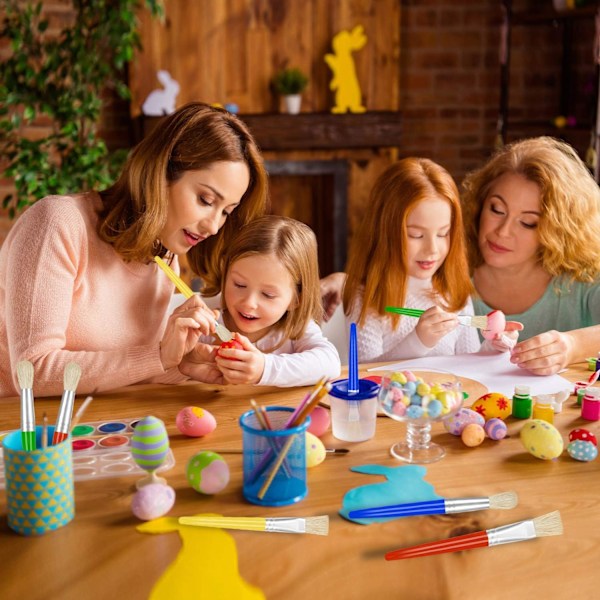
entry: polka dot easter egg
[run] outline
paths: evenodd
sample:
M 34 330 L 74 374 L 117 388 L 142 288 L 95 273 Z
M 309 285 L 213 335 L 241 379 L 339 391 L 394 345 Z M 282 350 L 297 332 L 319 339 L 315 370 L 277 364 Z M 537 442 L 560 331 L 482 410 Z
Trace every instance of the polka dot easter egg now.
M 478 413 L 473 410 L 466 408 L 461 408 L 457 413 L 444 421 L 444 426 L 446 430 L 453 435 L 460 436 L 465 427 L 470 424 L 477 424 L 482 427 L 484 426 L 485 422 L 484 418 Z
M 597 440 L 595 435 L 591 432 L 586 429 L 582 428 L 576 428 L 569 433 L 569 441 L 572 442 L 576 440 L 593 443 L 592 444 L 597 447 Z
M 164 461 L 169 450 L 169 438 L 163 421 L 153 416 L 149 416 L 140 420 L 136 425 L 131 441 L 131 449 L 133 460 L 143 469 L 150 472 L 155 471 Z
M 598 455 L 598 449 L 593 443 L 580 440 L 574 440 L 569 443 L 567 447 L 567 452 L 571 458 L 579 461 L 586 462 L 592 461 L 596 459 Z
M 537 458 L 544 460 L 550 460 L 558 457 L 562 452 L 564 447 L 562 437 L 556 428 L 544 420 L 534 419 L 527 422 L 522 428 L 520 434 L 520 438 L 523 445 L 528 452 Z
M 193 489 L 200 493 L 210 495 L 219 493 L 229 484 L 230 474 L 229 466 L 219 454 L 211 451 L 202 451 L 191 457 L 188 462 L 186 470 L 186 476 L 189 483 Z
M 306 435 L 305 445 L 306 449 L 306 464 L 307 468 L 311 468 L 320 464 L 325 460 L 326 454 L 325 446 L 319 438 L 307 431 L 305 435 Z
M 192 437 L 201 437 L 213 432 L 217 425 L 216 419 L 210 412 L 201 408 L 193 406 L 189 406 L 180 410 L 176 418 L 176 426 L 182 434 Z
M 486 421 L 493 418 L 505 419 L 511 415 L 512 401 L 501 393 L 494 392 L 483 395 L 473 402 L 470 408 L 480 414 Z

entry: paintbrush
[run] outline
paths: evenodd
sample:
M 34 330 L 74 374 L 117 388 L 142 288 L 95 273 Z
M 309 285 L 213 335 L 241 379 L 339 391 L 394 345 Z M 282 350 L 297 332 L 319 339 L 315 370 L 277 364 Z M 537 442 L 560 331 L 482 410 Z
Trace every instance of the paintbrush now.
M 266 413 L 268 412 L 263 407 L 258 405 L 254 399 L 250 399 L 250 403 L 254 411 L 257 420 L 264 431 L 271 431 L 272 429 Z M 280 448 L 275 439 L 267 437 L 267 442 L 273 452 L 277 452 Z M 291 472 L 288 465 L 284 463 L 284 469 L 287 477 L 291 477 Z
M 215 449 L 210 451 L 219 454 L 243 454 L 243 449 L 239 448 L 232 448 L 230 449 Z M 326 453 L 336 454 L 340 455 L 349 453 L 351 451 L 346 448 L 325 448 Z
M 77 363 L 71 362 L 66 365 L 63 377 L 64 379 L 64 390 L 62 396 L 57 420 L 52 441 L 53 445 L 59 444 L 67 438 L 69 433 L 75 396 L 75 391 L 81 375 L 81 368 Z
M 483 531 L 476 532 L 464 535 L 405 548 L 386 553 L 385 560 L 395 560 L 447 553 L 529 540 L 540 537 L 560 535 L 564 532 L 559 511 L 554 511 L 543 516 Z
M 459 323 L 462 325 L 475 327 L 481 329 L 487 329 L 488 321 L 488 317 L 486 316 L 456 315 Z M 410 308 L 386 306 L 384 311 L 411 317 L 418 318 L 426 311 L 419 309 L 414 309 Z
M 42 423 L 41 445 L 42 449 L 46 449 L 48 445 L 48 418 L 46 412 L 44 412 L 43 415 Z
M 21 410 L 21 430 L 22 448 L 26 451 L 32 451 L 36 449 L 36 433 L 33 392 L 33 387 L 34 369 L 31 361 L 23 360 L 17 363 L 16 368 L 20 390 Z
M 159 257 L 155 255 L 154 260 L 174 284 L 179 291 L 188 299 L 196 294 L 192 291 L 187 284 Z M 215 325 L 215 334 L 224 342 L 228 342 L 233 338 L 233 334 L 223 325 L 218 322 L 218 320 L 213 317 Z
M 93 400 L 93 396 L 87 396 L 76 413 L 72 421 L 71 426 L 71 430 L 75 428 L 78 424 L 85 411 L 89 405 Z
M 261 517 L 231 517 L 211 516 L 185 517 L 178 518 L 178 523 L 186 525 L 230 529 L 286 533 L 305 533 L 319 535 L 328 535 L 329 525 L 329 516 L 310 517 L 306 518 L 286 517 L 265 518 Z
M 515 507 L 519 501 L 516 492 L 505 492 L 488 497 L 473 497 L 454 499 L 439 499 L 428 501 L 406 503 L 370 508 L 355 510 L 348 513 L 349 518 L 386 518 L 461 513 L 489 509 L 510 509 Z

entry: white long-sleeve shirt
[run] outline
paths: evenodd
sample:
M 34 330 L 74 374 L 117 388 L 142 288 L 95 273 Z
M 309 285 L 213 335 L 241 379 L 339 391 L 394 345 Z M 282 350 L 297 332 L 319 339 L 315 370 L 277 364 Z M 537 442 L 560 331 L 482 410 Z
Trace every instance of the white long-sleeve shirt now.
M 265 364 L 263 375 L 257 385 L 284 387 L 302 386 L 316 384 L 321 377 L 334 378 L 339 377 L 341 369 L 340 358 L 335 346 L 324 337 L 320 327 L 316 322 L 310 321 L 303 336 L 297 340 L 286 339 L 281 346 L 274 351 L 264 354 Z M 284 333 L 278 331 L 271 331 L 255 343 L 255 347 L 264 352 L 280 343 Z M 200 340 L 209 343 L 214 343 L 214 339 L 202 336 Z
M 445 336 L 433 347 L 427 347 L 420 340 L 415 330 L 418 320 L 417 318 L 401 316 L 398 328 L 394 329 L 391 317 L 370 313 L 362 326 L 357 328 L 359 362 L 379 362 L 433 356 L 471 353 L 479 351 L 481 345 L 475 328 L 461 325 Z M 429 294 L 432 289 L 430 280 L 421 280 L 409 277 L 404 307 L 426 310 L 436 304 Z M 362 306 L 362 294 L 355 301 L 350 315 L 345 316 L 348 328 L 351 322 L 357 322 Z M 471 299 L 459 314 L 474 315 Z

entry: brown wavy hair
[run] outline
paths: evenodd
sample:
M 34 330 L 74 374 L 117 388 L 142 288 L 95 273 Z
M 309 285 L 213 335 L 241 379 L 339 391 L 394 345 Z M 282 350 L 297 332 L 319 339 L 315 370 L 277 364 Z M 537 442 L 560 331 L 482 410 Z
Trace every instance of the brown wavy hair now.
M 344 289 L 343 300 L 346 314 L 350 314 L 354 303 L 363 287 L 363 302 L 358 325 L 363 324 L 369 311 L 392 319 L 395 328 L 399 322 L 399 316 L 385 313 L 385 305 L 402 306 L 406 297 L 407 279 L 406 247 L 407 241 L 406 223 L 408 215 L 419 202 L 432 198 L 440 198 L 449 203 L 451 210 L 451 223 L 449 249 L 446 259 L 432 278 L 432 287 L 442 300 L 445 310 L 456 312 L 465 305 L 472 290 L 467 263 L 461 210 L 457 186 L 451 176 L 443 167 L 428 159 L 411 157 L 400 160 L 387 168 L 377 180 L 371 192 L 365 215 L 357 232 L 351 251 L 347 270 L 348 275 Z
M 169 185 L 176 181 L 187 171 L 205 169 L 217 162 L 245 162 L 249 168 L 250 183 L 238 206 L 228 218 L 219 232 L 191 249 L 187 255 L 190 268 L 201 277 L 208 291 L 218 292 L 217 282 L 220 278 L 221 257 L 235 231 L 266 211 L 268 199 L 267 176 L 259 149 L 246 125 L 234 115 L 222 109 L 196 102 L 187 104 L 161 121 L 132 151 L 119 178 L 114 185 L 100 193 L 103 203 L 98 229 L 100 237 L 112 246 L 127 261 L 149 262 L 155 254 L 164 257 L 169 252 L 157 241 L 167 219 Z
M 496 180 L 507 173 L 518 174 L 537 184 L 541 195 L 541 215 L 537 228 L 540 244 L 540 261 L 545 271 L 552 276 L 561 276 L 583 282 L 592 282 L 600 276 L 600 189 L 585 165 L 571 146 L 552 137 L 538 137 L 515 142 L 497 151 L 483 167 L 467 175 L 462 185 L 463 191 L 462 200 L 470 265 L 473 270 L 483 263 L 478 241 L 479 225 L 483 204 Z
M 222 270 L 221 293 L 224 300 L 225 279 L 230 268 L 236 261 L 252 255 L 273 255 L 282 263 L 289 273 L 295 285 L 295 300 L 290 308 L 274 327 L 282 331 L 285 339 L 295 340 L 302 337 L 310 320 L 320 321 L 323 315 L 319 282 L 317 243 L 314 232 L 305 224 L 287 217 L 271 215 L 267 215 L 256 219 L 244 226 L 231 242 Z

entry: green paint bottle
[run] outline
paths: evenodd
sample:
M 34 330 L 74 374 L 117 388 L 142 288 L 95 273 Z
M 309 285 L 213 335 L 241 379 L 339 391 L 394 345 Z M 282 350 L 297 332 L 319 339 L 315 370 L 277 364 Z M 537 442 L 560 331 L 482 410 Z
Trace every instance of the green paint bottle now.
M 516 385 L 512 401 L 512 417 L 520 419 L 528 419 L 532 417 L 532 413 L 533 401 L 530 394 L 530 387 L 526 385 Z

